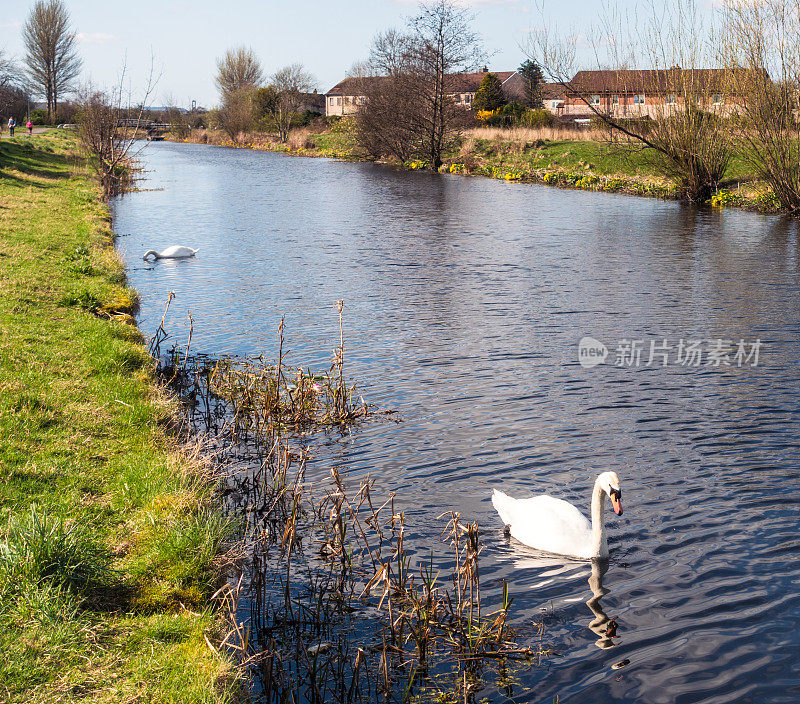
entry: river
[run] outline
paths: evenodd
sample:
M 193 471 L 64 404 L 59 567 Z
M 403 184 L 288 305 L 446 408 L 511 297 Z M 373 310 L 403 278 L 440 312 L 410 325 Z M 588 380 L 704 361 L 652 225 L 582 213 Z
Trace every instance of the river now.
M 482 526 L 482 571 L 490 592 L 506 577 L 514 600 L 513 621 L 523 639 L 543 619 L 544 641 L 556 654 L 525 673 L 515 701 L 560 702 L 797 702 L 800 698 L 800 534 L 800 365 L 800 240 L 796 221 L 742 212 L 700 209 L 679 203 L 456 176 L 405 172 L 372 165 L 194 145 L 153 143 L 141 155 L 147 171 L 143 190 L 116 199 L 112 206 L 118 247 L 141 299 L 139 325 L 146 336 L 155 332 L 169 291 L 177 293 L 166 328 L 185 345 L 189 310 L 194 320 L 193 348 L 199 352 L 275 355 L 277 323 L 284 314 L 291 361 L 326 369 L 339 336 L 334 301 L 344 299 L 346 370 L 369 402 L 399 411 L 402 422 L 372 422 L 327 444 L 308 470 L 323 475 L 332 461 L 351 477 L 376 476 L 376 492 L 395 491 L 416 540 L 434 540 L 443 527 L 436 516 L 453 508 Z M 607 515 L 611 556 L 606 573 L 593 575 L 589 564 L 543 557 L 505 537 L 489 497 L 494 486 L 518 496 L 546 492 L 573 502 L 588 514 L 591 485 L 599 471 L 617 471 L 624 493 L 624 516 Z M 144 264 L 141 254 L 175 243 L 200 248 L 194 259 Z M 597 616 L 587 604 L 603 584 L 598 608 L 619 623 L 614 645 L 589 627 Z M 578 342 L 586 336 L 606 344 L 606 361 L 592 368 L 579 363 Z

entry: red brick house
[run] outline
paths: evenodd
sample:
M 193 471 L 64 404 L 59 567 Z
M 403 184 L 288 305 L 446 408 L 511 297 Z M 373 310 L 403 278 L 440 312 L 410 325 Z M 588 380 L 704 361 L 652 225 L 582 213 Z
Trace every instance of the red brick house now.
M 683 103 L 685 94 L 697 95 L 698 106 L 705 110 L 727 114 L 734 112 L 741 100 L 730 93 L 730 71 L 725 69 L 681 69 L 677 67 L 671 69 L 649 70 L 611 70 L 579 71 L 565 87 L 562 116 L 591 117 L 597 111 L 616 117 L 663 116 Z

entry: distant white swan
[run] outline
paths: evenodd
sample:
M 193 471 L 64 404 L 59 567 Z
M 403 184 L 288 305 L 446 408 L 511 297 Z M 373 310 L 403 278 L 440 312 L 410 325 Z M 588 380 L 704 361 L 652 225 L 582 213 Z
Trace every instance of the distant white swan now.
M 146 260 L 151 254 L 156 259 L 174 259 L 189 258 L 194 256 L 198 250 L 183 246 L 174 245 L 167 248 L 160 252 L 153 250 L 146 251 L 142 258 Z
M 610 497 L 615 513 L 622 516 L 621 490 L 618 476 L 613 472 L 604 472 L 598 476 L 594 485 L 591 502 L 591 524 L 575 506 L 563 500 L 546 495 L 541 495 L 526 499 L 514 499 L 497 490 L 493 492 L 492 503 L 509 530 L 512 537 L 533 548 L 555 554 L 587 559 L 607 557 L 609 553 L 605 533 L 604 513 L 606 496 Z

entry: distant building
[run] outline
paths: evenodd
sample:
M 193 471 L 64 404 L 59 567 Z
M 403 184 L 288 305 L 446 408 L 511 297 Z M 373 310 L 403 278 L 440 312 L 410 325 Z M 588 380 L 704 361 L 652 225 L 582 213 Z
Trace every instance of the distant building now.
M 366 100 L 363 91 L 364 81 L 380 81 L 383 77 L 371 77 L 361 78 L 349 77 L 341 81 L 325 94 L 325 116 L 339 116 L 353 114 Z M 466 109 L 471 109 L 474 98 L 483 79 L 489 71 L 485 66 L 481 71 L 473 73 L 459 73 L 451 74 L 446 77 L 446 94 L 453 99 L 455 104 Z M 500 79 L 505 97 L 510 101 L 520 101 L 524 96 L 522 78 L 516 71 L 491 72 Z
M 589 117 L 599 112 L 615 117 L 656 117 L 665 115 L 683 103 L 686 86 L 698 95 L 702 103 L 699 107 L 710 112 L 729 114 L 736 111 L 736 106 L 742 103 L 742 98 L 730 93 L 730 72 L 725 69 L 683 69 L 675 67 L 671 69 L 645 70 L 611 70 L 579 71 L 569 83 L 565 92 L 562 116 Z

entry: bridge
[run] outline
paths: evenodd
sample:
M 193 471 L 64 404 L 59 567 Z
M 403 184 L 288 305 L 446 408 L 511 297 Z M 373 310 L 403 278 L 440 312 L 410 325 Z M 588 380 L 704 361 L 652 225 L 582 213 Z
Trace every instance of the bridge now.
M 164 139 L 163 134 L 175 128 L 172 123 L 167 123 L 150 120 L 146 120 L 135 118 L 122 118 L 118 120 L 118 127 L 128 127 L 138 129 L 145 131 L 148 141 L 160 141 Z

